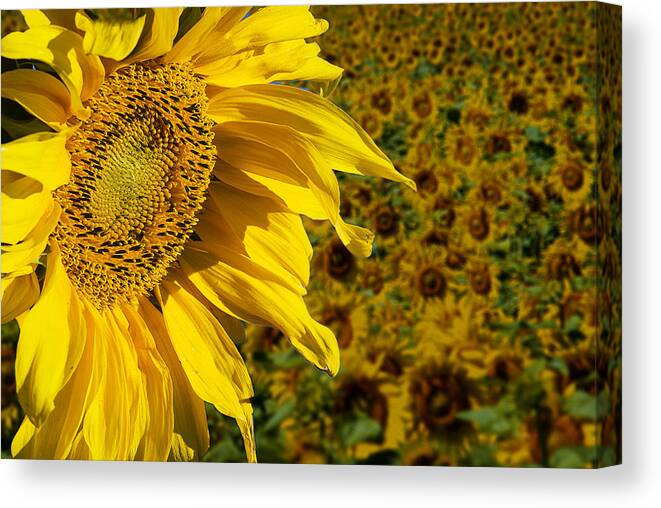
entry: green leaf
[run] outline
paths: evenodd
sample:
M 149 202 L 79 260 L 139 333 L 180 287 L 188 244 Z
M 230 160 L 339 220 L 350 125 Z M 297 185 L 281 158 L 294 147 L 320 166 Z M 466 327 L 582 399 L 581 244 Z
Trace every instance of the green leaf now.
M 545 137 L 544 135 L 537 126 L 529 126 L 524 129 L 524 134 L 527 139 L 534 142 L 542 142 Z
M 512 435 L 516 430 L 519 424 L 519 420 L 514 413 L 515 409 L 509 400 L 504 399 L 496 406 L 487 406 L 467 411 L 463 411 L 458 414 L 458 418 L 475 423 L 481 431 L 495 434 L 499 436 L 505 436 Z
M 299 367 L 305 365 L 306 363 L 305 359 L 293 349 L 289 349 L 284 351 L 278 352 L 271 354 L 271 360 L 274 366 L 277 368 L 287 369 Z
M 569 369 L 565 361 L 560 358 L 551 358 L 548 362 L 548 366 L 564 375 L 569 376 Z
M 277 408 L 273 413 L 268 420 L 263 426 L 263 430 L 268 431 L 278 427 L 282 421 L 286 419 L 294 410 L 296 406 L 295 402 L 290 400 L 286 402 Z
M 564 330 L 565 333 L 568 334 L 572 332 L 575 332 L 580 330 L 582 319 L 580 315 L 574 314 L 569 317 L 565 323 Z
M 382 436 L 382 428 L 379 422 L 368 417 L 360 415 L 356 421 L 354 420 L 346 423 L 340 427 L 340 435 L 346 447 L 350 447 L 362 442 L 376 441 Z
M 567 447 L 565 448 L 559 448 L 554 452 L 549 461 L 550 466 L 556 468 L 584 468 L 592 463 L 595 455 L 595 449 L 587 447 Z
M 615 450 L 610 446 L 604 446 L 599 449 L 599 453 L 598 462 L 599 467 L 606 467 L 611 466 L 617 464 L 617 456 Z
M 582 390 L 578 390 L 565 399 L 563 406 L 564 411 L 571 416 L 584 419 L 593 420 L 603 418 L 607 413 L 609 409 L 609 401 L 606 393 L 602 392 L 597 396 L 591 395 Z
M 221 441 L 211 447 L 203 457 L 203 461 L 208 462 L 246 462 L 245 451 L 239 448 L 232 440 L 228 432 Z

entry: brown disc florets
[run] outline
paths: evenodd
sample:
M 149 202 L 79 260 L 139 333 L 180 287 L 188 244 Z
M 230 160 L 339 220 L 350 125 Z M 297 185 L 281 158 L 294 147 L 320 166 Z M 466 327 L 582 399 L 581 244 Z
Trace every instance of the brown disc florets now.
M 207 99 L 203 82 L 185 65 L 148 62 L 127 66 L 108 76 L 97 93 L 87 103 L 92 115 L 77 127 L 67 144 L 72 164 L 70 182 L 55 192 L 55 198 L 62 207 L 62 215 L 54 234 L 62 253 L 62 261 L 73 284 L 100 309 L 148 292 L 156 286 L 183 249 L 197 222 L 196 216 L 203 204 L 216 154 L 213 142 L 212 122 L 206 114 Z

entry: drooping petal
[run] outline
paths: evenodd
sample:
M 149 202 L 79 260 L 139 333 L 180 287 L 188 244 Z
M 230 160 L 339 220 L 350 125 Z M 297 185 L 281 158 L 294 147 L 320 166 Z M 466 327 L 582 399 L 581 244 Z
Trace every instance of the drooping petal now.
M 176 62 L 182 62 L 194 57 L 204 50 L 207 43 L 207 37 L 211 37 L 212 31 L 221 34 L 228 31 L 243 18 L 250 8 L 248 7 L 231 7 L 206 7 L 197 23 L 190 28 L 174 45 L 170 51 L 165 55 L 163 59 L 165 63 Z
M 158 351 L 167 367 L 173 383 L 173 399 L 174 433 L 171 445 L 175 460 L 190 460 L 199 459 L 207 450 L 209 446 L 209 435 L 204 402 L 193 390 L 180 361 L 171 343 L 161 313 L 143 296 L 139 301 L 139 310 L 153 337 Z
M 133 20 L 109 21 L 101 19 L 94 20 L 82 11 L 77 11 L 75 17 L 76 27 L 84 33 L 83 46 L 85 52 L 119 61 L 128 56 L 135 47 L 142 33 L 145 24 L 146 14 Z
M 1 151 L 2 159 L 2 169 L 13 171 L 32 178 L 43 184 L 44 188 L 48 190 L 53 190 L 69 181 L 71 165 L 69 153 L 66 148 L 66 142 L 69 131 L 59 132 L 40 132 L 28 135 L 2 145 Z
M 244 440 L 248 461 L 256 462 L 252 416 L 252 408 L 248 399 L 253 396 L 252 385 L 245 366 L 234 344 L 214 316 L 196 297 L 189 293 L 178 283 L 165 280 L 161 284 L 158 294 L 164 313 L 165 322 L 174 347 L 191 384 L 200 397 L 212 403 L 220 411 L 233 417 L 237 422 Z M 182 451 L 178 451 L 176 455 L 181 455 Z
M 286 203 L 291 203 L 294 211 L 305 214 L 310 206 L 307 199 L 296 203 L 296 198 L 300 198 L 300 191 L 290 197 L 291 186 L 278 185 L 278 181 L 293 182 L 311 191 L 311 198 L 315 199 L 323 212 L 321 218 L 329 219 L 335 227 L 340 238 L 353 254 L 359 256 L 369 256 L 372 248 L 373 234 L 367 229 L 345 223 L 339 214 L 340 200 L 340 193 L 337 180 L 329 164 L 321 155 L 311 141 L 287 126 L 261 122 L 227 122 L 216 129 L 216 142 L 220 158 L 235 167 L 248 168 L 253 172 L 269 177 L 258 181 L 268 187 Z M 227 178 L 217 171 L 220 180 Z M 317 207 L 312 206 L 312 212 L 318 213 Z
M 169 455 L 174 427 L 173 402 L 173 384 L 167 367 L 158 351 L 152 334 L 148 326 L 137 311 L 129 305 L 123 305 L 120 311 L 115 309 L 116 316 L 121 312 L 128 322 L 127 334 L 131 337 L 137 354 L 138 364 L 143 378 L 143 382 L 147 395 L 148 418 L 144 436 L 137 452 L 136 458 L 140 460 L 157 461 L 165 461 Z
M 15 101 L 32 114 L 48 125 L 59 131 L 73 113 L 70 92 L 62 82 L 53 76 L 44 72 L 28 69 L 18 69 L 2 73 L 1 96 Z
M 46 211 L 37 224 L 26 236 L 24 240 L 13 245 L 2 245 L 2 273 L 26 273 L 30 271 L 27 267 L 36 261 L 44 250 L 48 242 L 49 236 L 56 226 L 60 216 L 61 211 L 60 206 L 56 202 L 52 201 Z
M 26 177 L 10 171 L 3 171 L 2 194 L 2 239 L 4 243 L 13 244 L 20 242 L 32 231 L 51 205 L 52 199 L 50 192 L 44 189 L 43 185 L 30 177 Z
M 247 321 L 275 327 L 282 331 L 303 356 L 323 370 L 335 375 L 339 366 L 339 352 L 336 340 L 332 331 L 313 320 L 309 314 L 301 295 L 296 293 L 273 281 L 266 280 L 260 276 L 262 269 L 247 257 L 237 255 L 231 251 L 209 254 L 190 248 L 185 250 L 180 259 L 182 268 L 189 279 L 211 303 L 225 312 Z
M 145 25 L 140 38 L 136 46 L 136 51 L 122 61 L 122 65 L 153 59 L 166 54 L 171 49 L 178 30 L 178 20 L 184 8 L 154 8 L 149 11 Z
M 130 338 L 126 336 L 126 323 L 122 320 L 118 321 L 109 311 L 100 312 L 90 304 L 85 308 L 94 321 L 95 343 L 99 345 L 94 351 L 94 363 L 104 367 L 93 381 L 99 388 L 91 401 L 83 422 L 83 434 L 92 460 L 129 460 L 135 458 L 147 424 L 148 412 L 146 399 L 147 395 L 144 387 L 136 353 Z
M 51 251 L 48 256 L 46 274 L 42 291 L 38 301 L 20 322 L 20 339 L 18 344 L 15 368 L 17 392 L 21 405 L 34 424 L 38 426 L 43 423 L 53 409 L 56 396 L 67 382 L 77 366 L 83 352 L 87 332 L 87 328 L 79 298 L 69 279 L 62 263 L 59 248 L 55 242 L 51 242 Z
M 13 456 L 20 458 L 43 459 L 64 459 L 68 457 L 81 424 L 86 409 L 97 387 L 92 381 L 95 367 L 93 363 L 94 333 L 90 328 L 93 323 L 87 322 L 88 331 L 83 352 L 74 373 L 59 393 L 55 399 L 53 409 L 43 423 L 35 431 L 28 444 L 24 445 L 17 443 L 15 448 L 21 448 Z
M 255 437 L 254 434 L 253 411 L 251 402 L 243 401 L 242 406 L 244 410 L 244 418 L 237 421 L 243 439 L 246 456 L 249 462 L 253 463 L 257 462 Z
M 97 91 L 103 80 L 105 72 L 98 55 L 86 54 L 83 48 L 83 40 L 81 36 L 64 28 L 53 25 L 41 25 L 22 32 L 14 32 L 7 35 L 2 39 L 1 53 L 3 57 L 14 59 L 31 59 L 40 61 L 52 67 L 62 79 L 71 93 L 73 111 L 80 116 L 85 116 L 85 111 L 82 104 Z
M 194 390 L 201 398 L 214 404 L 219 411 L 238 420 L 245 418 L 241 402 L 253 396 L 252 385 L 246 367 L 235 345 L 216 319 L 200 302 L 177 283 L 165 280 L 160 285 L 161 304 L 165 322 L 172 344 Z
M 210 101 L 208 111 L 211 118 L 219 124 L 235 121 L 257 121 L 288 126 L 309 139 L 333 169 L 350 173 L 381 177 L 406 184 L 415 189 L 415 183 L 398 172 L 389 160 L 357 123 L 331 102 L 311 92 L 281 85 L 250 85 L 248 86 L 228 89 L 214 96 Z
M 2 323 L 6 323 L 15 319 L 31 307 L 39 297 L 40 291 L 38 280 L 34 272 L 13 277 L 2 277 Z

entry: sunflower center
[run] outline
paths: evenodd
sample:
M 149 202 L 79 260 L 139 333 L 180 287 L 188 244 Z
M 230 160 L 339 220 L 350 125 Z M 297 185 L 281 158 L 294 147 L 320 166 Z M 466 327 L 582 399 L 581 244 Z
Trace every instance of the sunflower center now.
M 447 284 L 444 276 L 439 270 L 433 267 L 426 267 L 418 274 L 418 288 L 421 294 L 426 298 L 435 297 L 442 297 L 445 293 Z
M 150 291 L 158 283 L 181 252 L 197 221 L 196 215 L 203 204 L 215 158 L 211 120 L 206 115 L 207 100 L 203 82 L 195 76 L 187 65 L 147 62 L 126 67 L 108 76 L 95 96 L 89 99 L 90 117 L 80 124 L 67 143 L 72 165 L 70 181 L 54 193 L 64 212 L 54 233 L 62 252 L 62 260 L 70 278 L 79 291 L 101 309 Z
M 565 168 L 562 173 L 562 181 L 564 185 L 567 189 L 571 191 L 575 191 L 581 188 L 583 184 L 583 175 L 582 171 L 578 168 L 570 165 Z

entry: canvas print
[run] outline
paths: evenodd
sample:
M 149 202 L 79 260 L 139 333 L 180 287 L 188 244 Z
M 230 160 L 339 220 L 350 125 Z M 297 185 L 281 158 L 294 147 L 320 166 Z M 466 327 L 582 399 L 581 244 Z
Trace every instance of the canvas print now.
M 621 349 L 621 8 L 597 2 L 523 3 L 7 10 L 2 11 L 2 416 L 2 458 L 53 459 L 592 468 L 619 464 L 622 456 Z

